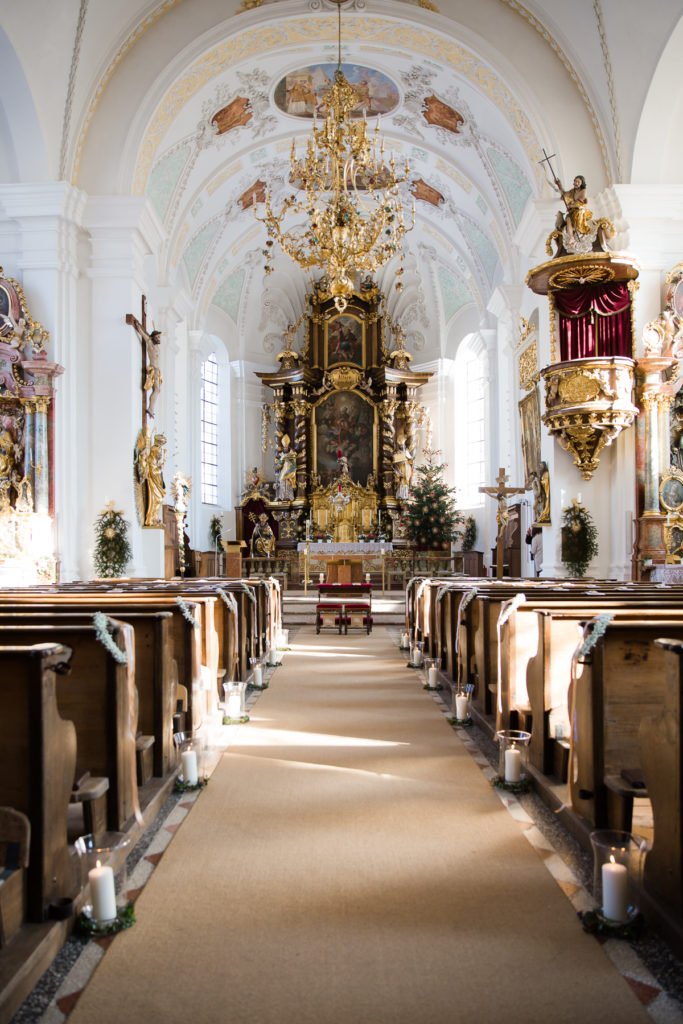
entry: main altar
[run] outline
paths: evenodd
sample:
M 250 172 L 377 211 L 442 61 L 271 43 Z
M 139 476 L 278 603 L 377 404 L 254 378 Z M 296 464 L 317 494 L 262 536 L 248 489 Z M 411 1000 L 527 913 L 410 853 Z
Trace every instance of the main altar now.
M 288 330 L 283 350 L 277 355 L 278 370 L 256 374 L 273 395 L 263 406 L 262 447 L 267 465 L 272 457 L 273 480 L 266 480 L 256 468 L 250 473 L 237 510 L 237 541 L 245 541 L 252 558 L 267 558 L 308 545 L 312 571 L 319 560 L 326 573 L 329 569 L 325 555 L 339 556 L 338 545 L 355 545 L 363 563 L 354 573 L 381 561 L 381 549 L 406 547 L 401 508 L 408 496 L 420 427 L 428 427 L 427 411 L 419 400 L 419 391 L 432 374 L 413 370 L 401 328 L 387 315 L 382 294 L 370 279 L 363 280 L 340 313 L 322 278 L 316 285 L 299 322 Z

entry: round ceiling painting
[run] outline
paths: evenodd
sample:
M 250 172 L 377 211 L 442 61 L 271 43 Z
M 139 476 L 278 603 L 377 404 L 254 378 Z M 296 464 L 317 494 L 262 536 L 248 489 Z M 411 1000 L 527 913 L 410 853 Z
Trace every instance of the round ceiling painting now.
M 289 72 L 276 86 L 273 99 L 280 110 L 291 115 L 306 118 L 325 117 L 327 113 L 324 95 L 333 83 L 337 64 L 316 64 Z M 400 99 L 398 88 L 390 78 L 381 72 L 354 64 L 342 64 L 342 70 L 346 78 L 356 92 L 358 101 L 352 112 L 352 117 L 375 116 L 390 113 L 398 106 Z

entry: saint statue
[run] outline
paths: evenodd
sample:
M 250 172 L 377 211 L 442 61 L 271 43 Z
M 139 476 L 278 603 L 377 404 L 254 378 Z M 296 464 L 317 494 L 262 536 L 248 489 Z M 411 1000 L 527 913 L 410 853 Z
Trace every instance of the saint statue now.
M 290 447 L 290 437 L 285 433 L 281 440 L 281 447 L 275 458 L 276 480 L 276 499 L 280 501 L 288 501 L 294 498 L 296 483 L 296 475 L 297 465 L 296 454 Z
M 251 557 L 263 557 L 270 558 L 274 555 L 276 542 L 274 533 L 270 524 L 266 513 L 261 513 L 258 517 L 251 538 Z
M 413 468 L 413 456 L 406 444 L 405 436 L 402 433 L 398 438 L 398 447 L 393 457 L 394 467 L 394 473 L 396 480 L 396 498 L 404 500 L 409 497 Z
M 135 467 L 136 477 L 141 489 L 143 526 L 160 526 L 161 507 L 166 493 L 163 472 L 166 454 L 165 450 L 166 438 L 161 434 L 155 434 L 153 440 L 150 431 L 144 430 L 139 433 L 135 456 Z
M 614 225 L 606 218 L 594 219 L 588 204 L 587 186 L 585 177 L 580 174 L 576 175 L 570 188 L 564 187 L 552 167 L 550 158 L 544 153 L 544 159 L 541 163 L 546 164 L 550 173 L 549 182 L 562 198 L 565 208 L 557 213 L 554 230 L 546 241 L 546 250 L 548 255 L 552 255 L 551 242 L 555 242 L 557 248 L 555 256 L 580 255 L 595 251 L 607 251 L 607 239 L 614 235 Z

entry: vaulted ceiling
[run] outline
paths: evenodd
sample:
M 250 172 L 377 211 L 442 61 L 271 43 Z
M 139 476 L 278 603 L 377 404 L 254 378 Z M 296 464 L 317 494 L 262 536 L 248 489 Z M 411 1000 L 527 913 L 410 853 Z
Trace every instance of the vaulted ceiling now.
M 4 87 L 10 78 L 13 102 L 3 86 L 0 137 L 5 138 L 4 178 L 32 180 L 26 165 L 29 145 L 34 178 L 66 178 L 89 194 L 146 196 L 163 228 L 164 242 L 158 263 L 160 281 L 182 292 L 195 326 L 221 335 L 234 355 L 257 358 L 277 350 L 284 327 L 298 318 L 309 283 L 297 266 L 281 255 L 267 281 L 262 271 L 265 230 L 257 219 L 259 193 L 267 182 L 276 196 L 286 189 L 292 139 L 302 148 L 311 126 L 312 100 L 291 95 L 295 80 L 310 80 L 318 94 L 337 57 L 337 8 L 328 0 L 275 0 L 220 3 L 210 0 L 71 2 L 70 16 L 38 0 L 12 5 L 0 43 Z M 364 106 L 378 115 L 388 150 L 410 159 L 418 225 L 406 238 L 406 286 L 400 294 L 392 289 L 395 267 L 390 263 L 379 275 L 391 314 L 407 328 L 409 347 L 424 360 L 452 353 L 459 338 L 485 321 L 491 295 L 498 286 L 518 284 L 526 270 L 518 243 L 530 200 L 552 197 L 539 163 L 543 148 L 557 154 L 555 163 L 563 181 L 583 172 L 593 194 L 645 164 L 638 144 L 653 134 L 658 115 L 645 116 L 668 89 L 670 49 L 681 30 L 679 0 L 657 0 L 657 17 L 645 16 L 636 0 L 606 0 L 590 3 L 442 0 L 349 0 L 342 13 L 342 59 L 349 78 L 365 93 Z M 680 142 L 667 139 L 672 163 Z

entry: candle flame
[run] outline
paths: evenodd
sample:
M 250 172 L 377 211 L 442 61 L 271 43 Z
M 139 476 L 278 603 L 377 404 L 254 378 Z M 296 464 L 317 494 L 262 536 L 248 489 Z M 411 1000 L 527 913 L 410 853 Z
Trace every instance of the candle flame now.
M 99 859 L 97 859 L 96 862 L 96 866 L 97 868 L 101 868 L 101 863 Z
M 614 864 L 615 862 L 616 864 L 615 859 L 613 855 L 610 855 L 610 863 Z

